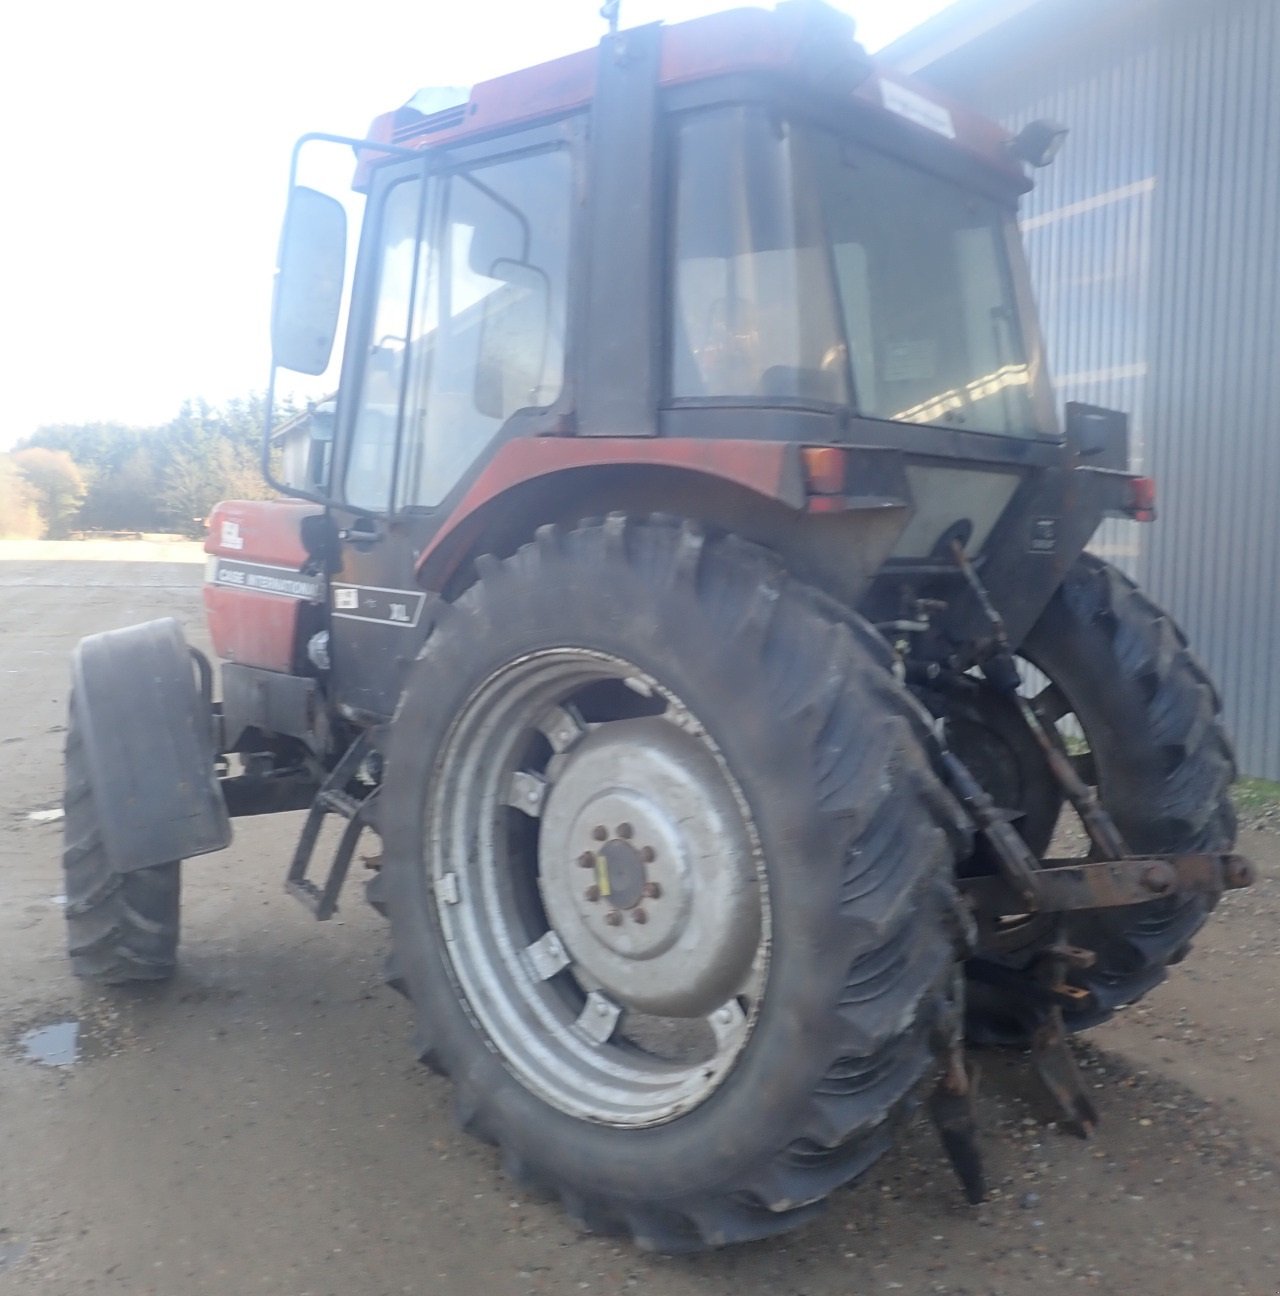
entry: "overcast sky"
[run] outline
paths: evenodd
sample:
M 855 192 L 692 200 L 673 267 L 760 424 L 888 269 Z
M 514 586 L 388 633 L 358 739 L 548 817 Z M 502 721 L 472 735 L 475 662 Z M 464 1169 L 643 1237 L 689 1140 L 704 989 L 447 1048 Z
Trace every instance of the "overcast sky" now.
M 271 279 L 291 146 L 308 129 L 362 136 L 372 118 L 429 85 L 466 85 L 596 43 L 604 29 L 597 0 L 362 0 L 222 0 L 197 6 L 186 0 L 34 0 L 7 8 L 0 25 L 0 106 L 6 143 L 0 205 L 0 248 L 5 258 L 0 315 L 0 364 L 7 375 L 0 412 L 0 450 L 43 424 L 103 420 L 148 424 L 167 421 L 185 397 L 202 395 L 216 402 L 265 386 Z M 863 43 L 872 51 L 945 6 L 948 0 L 838 0 L 856 18 Z M 687 18 L 731 7 L 725 0 L 622 0 L 622 25 Z

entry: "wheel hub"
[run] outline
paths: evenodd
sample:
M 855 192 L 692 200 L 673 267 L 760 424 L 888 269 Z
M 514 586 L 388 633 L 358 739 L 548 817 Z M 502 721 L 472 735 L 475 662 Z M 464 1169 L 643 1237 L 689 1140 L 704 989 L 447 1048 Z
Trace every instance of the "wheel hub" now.
M 595 866 L 600 882 L 599 889 L 603 896 L 615 909 L 635 911 L 644 895 L 646 888 L 654 885 L 647 880 L 646 856 L 628 842 L 618 837 L 607 841 L 594 856 Z M 646 848 L 649 860 L 653 858 L 651 846 Z
M 607 723 L 575 745 L 556 774 L 541 817 L 539 849 L 543 901 L 553 927 L 576 962 L 609 995 L 634 1011 L 694 1018 L 723 1004 L 746 975 L 758 945 L 761 922 L 756 867 L 740 809 L 706 742 L 661 719 L 653 717 Z

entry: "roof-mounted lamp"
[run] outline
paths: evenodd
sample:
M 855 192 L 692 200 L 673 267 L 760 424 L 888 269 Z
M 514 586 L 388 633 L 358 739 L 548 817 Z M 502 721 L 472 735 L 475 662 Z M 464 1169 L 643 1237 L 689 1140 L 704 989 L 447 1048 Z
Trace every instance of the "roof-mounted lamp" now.
M 1056 156 L 1069 132 L 1067 127 L 1047 119 L 1036 119 L 1025 125 L 1009 144 L 1009 151 L 1016 158 L 1034 167 L 1041 168 L 1048 165 Z

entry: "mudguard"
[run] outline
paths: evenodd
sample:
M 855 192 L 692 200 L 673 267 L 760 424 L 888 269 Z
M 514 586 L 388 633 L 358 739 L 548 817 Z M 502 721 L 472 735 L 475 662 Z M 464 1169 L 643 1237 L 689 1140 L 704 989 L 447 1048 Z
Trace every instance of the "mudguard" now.
M 98 825 L 108 859 L 117 871 L 126 872 L 221 849 L 231 842 L 230 822 L 215 772 L 210 710 L 197 684 L 192 659 L 177 620 L 165 618 L 84 638 L 72 653 L 73 705 L 85 746 Z

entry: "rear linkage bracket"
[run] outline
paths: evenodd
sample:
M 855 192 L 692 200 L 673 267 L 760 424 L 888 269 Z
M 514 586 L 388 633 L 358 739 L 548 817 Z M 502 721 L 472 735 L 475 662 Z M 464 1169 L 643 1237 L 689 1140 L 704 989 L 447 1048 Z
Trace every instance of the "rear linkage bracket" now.
M 986 1194 L 984 1169 L 978 1137 L 975 1100 L 979 1073 L 965 1056 L 963 1034 L 964 970 L 957 964 L 954 973 L 952 1012 L 940 1025 L 932 1041 L 936 1052 L 944 1054 L 946 1059 L 943 1074 L 928 1101 L 927 1110 L 938 1132 L 945 1152 L 960 1181 L 967 1201 L 972 1205 L 981 1204 Z
M 981 665 L 988 682 L 1015 702 L 1091 841 L 1092 860 L 1039 860 L 1012 825 L 1010 812 L 998 807 L 954 753 L 942 751 L 944 778 L 996 854 L 998 873 L 959 880 L 959 888 L 972 907 L 981 929 L 1004 917 L 1134 905 L 1165 896 L 1200 892 L 1213 895 L 1252 884 L 1256 873 L 1246 857 L 1228 853 L 1132 856 L 1112 819 L 1075 767 L 1055 724 L 1042 705 L 1024 696 L 1004 624 L 963 547 L 956 541 L 952 553 L 995 633 Z M 1066 944 L 1060 937 L 1040 953 L 1028 974 L 977 958 L 970 963 L 970 975 L 1000 986 L 1020 1001 L 1031 1029 L 1031 1060 L 1046 1089 L 1080 1137 L 1089 1138 L 1099 1122 L 1099 1113 L 1086 1090 L 1068 1042 L 1062 1009 L 1088 999 L 1091 992 L 1069 983 L 1068 972 L 1090 968 L 1095 954 Z M 983 1178 L 973 1110 L 974 1070 L 966 1063 L 958 1037 L 949 1042 L 945 1071 L 928 1106 L 946 1151 L 971 1204 L 983 1200 Z

